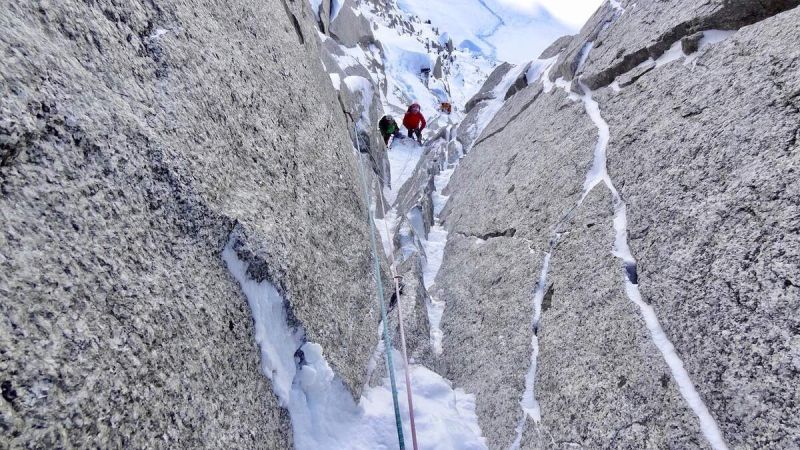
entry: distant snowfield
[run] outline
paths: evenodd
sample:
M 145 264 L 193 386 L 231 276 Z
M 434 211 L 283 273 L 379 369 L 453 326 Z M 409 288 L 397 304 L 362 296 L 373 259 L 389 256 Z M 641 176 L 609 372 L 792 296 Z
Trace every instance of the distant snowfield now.
M 449 0 L 445 1 L 425 0 L 398 0 L 398 5 L 405 11 L 431 21 L 433 25 L 448 33 L 457 47 L 467 50 L 472 49 L 497 60 L 520 64 L 536 59 L 547 46 L 560 36 L 576 33 L 577 27 L 569 26 L 556 19 L 543 9 L 532 9 L 528 12 L 523 12 L 518 9 L 510 7 L 501 0 Z

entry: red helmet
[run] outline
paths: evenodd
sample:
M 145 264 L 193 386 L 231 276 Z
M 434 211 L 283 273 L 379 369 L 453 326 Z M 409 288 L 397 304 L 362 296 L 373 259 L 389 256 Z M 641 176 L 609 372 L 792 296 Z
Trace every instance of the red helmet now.
M 414 111 L 418 112 L 422 109 L 421 108 L 419 104 L 415 102 L 410 105 L 408 109 L 409 112 Z

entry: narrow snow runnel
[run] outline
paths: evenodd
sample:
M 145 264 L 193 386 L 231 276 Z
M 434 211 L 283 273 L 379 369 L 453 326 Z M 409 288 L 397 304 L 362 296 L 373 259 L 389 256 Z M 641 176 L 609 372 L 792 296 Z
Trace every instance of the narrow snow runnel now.
M 555 241 L 551 241 L 551 247 L 549 252 L 545 254 L 542 264 L 540 275 L 534 290 L 532 303 L 534 311 L 532 321 L 531 352 L 531 363 L 525 377 L 525 388 L 520 403 L 523 413 L 515 429 L 516 437 L 510 448 L 512 450 L 518 450 L 520 446 L 526 418 L 529 417 L 538 423 L 541 419 L 541 413 L 540 406 L 535 396 L 535 381 L 539 349 L 538 340 L 538 330 L 541 314 L 542 302 L 546 293 L 546 286 L 552 252 L 555 245 Z
M 442 265 L 447 240 L 448 232 L 439 224 L 437 218 L 437 223 L 431 227 L 428 238 L 422 241 L 425 254 L 425 262 L 423 268 L 423 282 L 428 294 L 427 313 L 428 315 L 431 343 L 435 355 L 440 355 L 443 350 L 442 346 L 443 332 L 441 329 L 441 320 L 445 309 L 446 303 L 434 297 L 429 290 L 433 285 L 436 277 Z
M 608 124 L 602 116 L 598 104 L 592 97 L 592 91 L 582 84 L 584 93 L 582 97 L 587 113 L 598 129 L 598 142 L 595 149 L 594 161 L 584 187 L 584 198 L 592 188 L 603 181 L 612 193 L 615 209 L 613 223 L 616 235 L 612 254 L 623 261 L 625 269 L 625 291 L 628 298 L 638 306 L 654 343 L 663 356 L 684 399 L 700 421 L 701 430 L 711 446 L 716 450 L 728 449 L 718 425 L 697 391 L 679 356 L 661 327 L 654 309 L 643 301 L 637 284 L 633 284 L 628 267 L 635 267 L 636 263 L 628 244 L 627 219 L 627 207 L 615 187 L 607 171 L 606 156 L 610 133 Z
M 448 233 L 440 223 L 438 217 L 445 205 L 448 198 L 441 193 L 446 187 L 454 171 L 456 163 L 453 167 L 443 170 L 434 176 L 434 191 L 432 195 L 434 207 L 434 224 L 430 229 L 427 238 L 422 241 L 425 258 L 425 263 L 423 267 L 423 283 L 428 292 L 432 286 L 443 262 L 444 252 L 447 243 Z M 435 355 L 440 355 L 443 350 L 442 346 L 443 332 L 440 325 L 446 304 L 429 293 L 427 306 L 431 343 Z
M 680 357 L 661 326 L 653 307 L 643 300 L 638 285 L 631 280 L 630 274 L 626 274 L 625 285 L 626 296 L 638 306 L 655 345 L 662 354 L 665 361 L 670 369 L 681 394 L 699 420 L 701 429 L 712 448 L 716 450 L 724 450 L 728 448 L 717 423 L 711 414 L 695 387 L 688 372 L 685 368 Z M 628 242 L 627 219 L 627 207 L 616 194 L 615 197 L 616 209 L 613 222 L 616 234 L 613 254 L 625 263 L 626 268 L 637 263 L 631 253 Z
M 638 286 L 638 274 L 636 270 L 636 261 L 629 249 L 627 227 L 627 207 L 615 187 L 607 171 L 607 149 L 610 138 L 610 127 L 602 116 L 598 103 L 593 99 L 591 90 L 581 83 L 584 94 L 580 97 L 570 91 L 570 84 L 560 78 L 554 83 L 548 80 L 549 67 L 542 76 L 545 92 L 549 92 L 555 87 L 561 87 L 573 100 L 582 100 L 587 114 L 598 129 L 598 139 L 593 152 L 593 161 L 584 181 L 583 192 L 577 203 L 559 222 L 555 228 L 556 237 L 550 242 L 550 251 L 546 254 L 538 283 L 534 292 L 534 304 L 531 367 L 526 375 L 525 390 L 520 403 L 524 413 L 516 428 L 517 436 L 510 449 L 516 450 L 520 445 L 526 417 L 530 417 L 538 422 L 542 414 L 535 396 L 535 380 L 538 352 L 538 326 L 541 316 L 541 304 L 544 294 L 551 256 L 558 240 L 558 231 L 562 224 L 567 222 L 573 213 L 583 202 L 594 187 L 601 183 L 605 184 L 612 194 L 615 210 L 613 225 L 616 233 L 612 254 L 623 261 L 625 290 L 627 298 L 638 306 L 654 343 L 664 358 L 670 370 L 682 396 L 699 420 L 702 432 L 713 449 L 718 450 L 728 450 L 718 425 L 697 391 L 678 354 L 661 327 L 654 309 L 642 299 Z

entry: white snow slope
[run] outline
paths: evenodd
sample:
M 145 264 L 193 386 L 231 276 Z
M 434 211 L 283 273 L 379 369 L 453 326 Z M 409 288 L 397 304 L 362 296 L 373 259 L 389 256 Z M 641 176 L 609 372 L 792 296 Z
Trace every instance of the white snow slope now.
M 400 7 L 409 13 L 431 20 L 432 24 L 448 33 L 456 46 L 462 49 L 482 54 L 493 59 L 519 64 L 535 59 L 551 43 L 560 36 L 575 33 L 575 29 L 562 23 L 550 15 L 545 9 L 541 8 L 531 13 L 525 13 L 507 6 L 501 0 L 399 0 Z
M 254 317 L 256 340 L 260 347 L 262 372 L 272 381 L 273 388 L 282 406 L 288 409 L 291 418 L 295 448 L 302 450 L 337 449 L 390 449 L 398 446 L 392 397 L 387 377 L 382 386 L 367 389 L 357 404 L 325 360 L 322 347 L 315 343 L 303 342 L 304 330 L 289 328 L 283 299 L 274 286 L 265 281 L 258 283 L 247 277 L 247 264 L 238 258 L 231 240 L 223 252 L 223 259 L 245 294 Z M 475 415 L 475 398 L 459 389 L 453 389 L 450 383 L 435 373 L 421 366 L 412 366 L 411 370 L 418 438 L 421 449 L 486 449 Z M 401 411 L 404 417 L 408 417 L 402 361 L 399 353 L 395 352 L 396 367 Z M 404 421 L 404 434 L 410 442 L 410 429 Z M 296 353 L 300 349 L 303 361 Z

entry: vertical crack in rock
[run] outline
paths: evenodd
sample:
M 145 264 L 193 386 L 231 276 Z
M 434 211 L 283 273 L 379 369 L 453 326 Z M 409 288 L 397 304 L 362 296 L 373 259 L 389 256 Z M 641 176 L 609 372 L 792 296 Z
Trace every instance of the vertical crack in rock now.
M 550 92 L 555 85 L 562 88 L 571 100 L 582 100 L 587 114 L 598 129 L 598 139 L 594 149 L 592 164 L 587 174 L 581 197 L 555 226 L 554 236 L 544 257 L 538 281 L 534 290 L 533 301 L 534 312 L 532 321 L 531 364 L 525 379 L 525 388 L 520 403 L 523 413 L 515 430 L 517 436 L 509 449 L 519 450 L 527 416 L 537 423 L 541 420 L 541 412 L 535 396 L 535 380 L 538 352 L 538 331 L 551 257 L 562 234 L 559 229 L 568 222 L 589 194 L 598 184 L 603 183 L 612 194 L 614 210 L 613 226 L 616 234 L 612 254 L 622 260 L 626 296 L 639 308 L 653 342 L 661 353 L 670 370 L 682 396 L 699 420 L 701 429 L 710 446 L 716 450 L 728 449 L 718 425 L 700 396 L 674 347 L 664 332 L 653 308 L 642 299 L 638 284 L 638 271 L 628 243 L 627 218 L 627 207 L 614 185 L 607 171 L 607 149 L 610 138 L 610 130 L 607 122 L 602 117 L 598 103 L 592 98 L 592 90 L 582 82 L 578 82 L 583 94 L 579 96 L 572 92 L 570 84 L 558 79 L 555 83 L 549 81 L 549 67 L 541 76 L 545 92 Z
M 628 298 L 638 306 L 654 343 L 661 353 L 670 369 L 681 394 L 699 420 L 702 432 L 713 449 L 728 449 L 718 425 L 700 396 L 674 347 L 664 332 L 653 308 L 642 299 L 638 284 L 638 277 L 636 273 L 636 262 L 631 253 L 628 242 L 627 219 L 627 207 L 614 185 L 607 171 L 606 162 L 606 152 L 610 135 L 609 126 L 602 116 L 598 104 L 592 97 L 592 92 L 587 86 L 582 85 L 584 92 L 582 99 L 587 113 L 598 128 L 599 137 L 595 152 L 593 165 L 585 184 L 587 192 L 602 181 L 613 195 L 615 212 L 613 222 L 616 234 L 613 250 L 613 255 L 623 261 L 625 270 L 625 291 Z
M 284 7 L 285 11 L 293 26 L 295 32 L 297 36 L 298 40 L 301 45 L 304 45 L 305 40 L 299 21 L 295 15 L 290 9 L 286 1 L 287 0 L 281 0 Z

